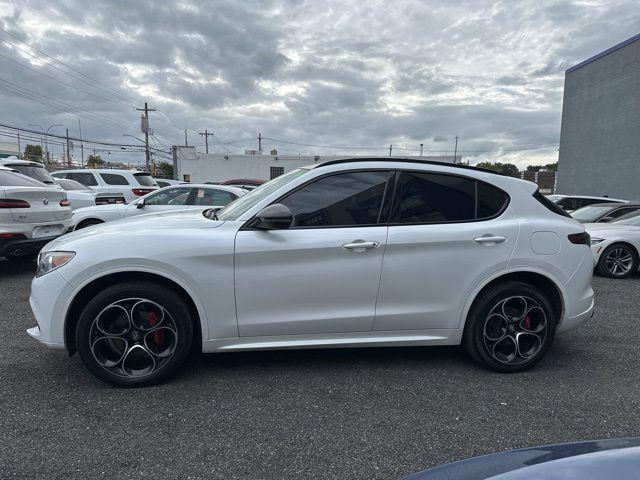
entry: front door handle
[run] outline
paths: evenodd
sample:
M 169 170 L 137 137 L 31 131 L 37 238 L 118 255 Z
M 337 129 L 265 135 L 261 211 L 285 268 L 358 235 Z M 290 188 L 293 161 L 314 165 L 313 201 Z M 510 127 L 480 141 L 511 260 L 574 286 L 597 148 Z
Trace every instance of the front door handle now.
M 370 249 L 379 247 L 380 243 L 372 241 L 365 241 L 357 240 L 351 243 L 342 244 L 342 248 L 349 250 L 358 251 L 364 251 Z
M 502 236 L 485 235 L 474 239 L 475 242 L 481 244 L 490 245 L 499 244 L 504 242 L 508 239 L 506 237 Z

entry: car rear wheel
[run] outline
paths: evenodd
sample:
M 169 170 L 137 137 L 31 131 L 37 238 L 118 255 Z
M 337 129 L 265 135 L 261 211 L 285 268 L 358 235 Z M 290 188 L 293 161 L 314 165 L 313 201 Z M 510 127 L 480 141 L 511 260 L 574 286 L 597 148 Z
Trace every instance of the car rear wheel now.
M 173 376 L 184 363 L 190 351 L 193 337 L 193 320 L 190 310 L 180 296 L 161 285 L 149 282 L 131 282 L 114 285 L 103 290 L 87 304 L 80 316 L 76 331 L 76 347 L 85 365 L 96 377 L 112 385 L 123 387 L 137 387 L 157 384 Z
M 526 283 L 509 281 L 490 288 L 480 294 L 469 314 L 463 340 L 465 348 L 471 357 L 489 369 L 500 372 L 515 372 L 529 369 L 542 358 L 551 346 L 556 329 L 557 319 L 551 306 L 540 290 Z
M 604 250 L 600 256 L 596 269 L 599 274 L 605 276 L 612 278 L 624 278 L 630 276 L 638 270 L 638 255 L 631 246 L 623 243 L 617 243 L 609 246 Z

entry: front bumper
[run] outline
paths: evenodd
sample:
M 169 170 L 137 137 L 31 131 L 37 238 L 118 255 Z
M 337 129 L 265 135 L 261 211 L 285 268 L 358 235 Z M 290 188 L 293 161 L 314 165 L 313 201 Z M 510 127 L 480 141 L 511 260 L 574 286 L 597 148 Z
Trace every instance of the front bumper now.
M 38 326 L 26 330 L 30 336 L 51 348 L 58 349 L 65 349 L 64 336 L 64 328 L 65 314 L 67 310 L 67 304 L 72 294 L 72 288 L 56 270 L 32 280 L 29 302 Z

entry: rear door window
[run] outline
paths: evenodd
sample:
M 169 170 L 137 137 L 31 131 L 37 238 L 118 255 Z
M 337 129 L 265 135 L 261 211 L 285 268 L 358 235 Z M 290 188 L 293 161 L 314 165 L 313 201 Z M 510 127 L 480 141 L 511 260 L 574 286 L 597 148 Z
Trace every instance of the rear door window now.
M 107 185 L 129 185 L 128 181 L 124 176 L 119 174 L 105 173 L 100 173 L 100 175 Z
M 169 188 L 152 194 L 145 198 L 144 205 L 186 205 L 192 190 L 191 188 Z
M 93 173 L 89 172 L 71 172 L 67 174 L 67 178 L 78 182 L 86 186 L 97 186 L 98 183 Z

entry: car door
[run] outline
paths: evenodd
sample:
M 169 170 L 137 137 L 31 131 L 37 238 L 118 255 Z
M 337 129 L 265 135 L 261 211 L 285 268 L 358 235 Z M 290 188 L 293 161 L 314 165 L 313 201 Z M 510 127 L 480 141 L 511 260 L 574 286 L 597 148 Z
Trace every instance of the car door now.
M 277 201 L 290 209 L 293 215 L 293 223 L 289 229 L 261 231 L 245 226 L 236 234 L 235 253 L 235 279 L 237 318 L 240 336 L 253 336 L 303 334 L 321 334 L 368 331 L 372 329 L 387 231 L 387 227 L 381 221 L 392 174 L 387 170 L 335 172 L 313 180 Z
M 384 258 L 380 289 L 376 310 L 375 330 L 457 329 L 461 313 L 470 293 L 481 280 L 497 270 L 505 267 L 513 250 L 519 228 L 508 207 L 508 194 L 493 186 L 466 176 L 426 172 L 404 171 L 399 175 L 395 191 Z
M 189 207 L 192 202 L 192 194 L 194 189 L 191 187 L 175 187 L 161 190 L 144 197 L 144 203 L 142 203 L 142 199 L 127 206 L 125 216 L 129 217 L 142 214 L 147 214 L 156 213 L 174 210 L 183 210 Z

